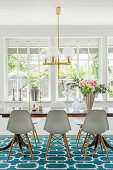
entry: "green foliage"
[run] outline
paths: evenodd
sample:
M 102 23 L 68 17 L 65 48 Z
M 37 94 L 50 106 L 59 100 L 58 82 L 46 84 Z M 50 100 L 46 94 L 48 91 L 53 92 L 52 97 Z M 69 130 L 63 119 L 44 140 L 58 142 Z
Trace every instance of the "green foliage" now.
M 92 59 L 92 63 L 90 69 L 90 73 L 92 78 L 97 79 L 98 77 L 98 59 L 97 61 L 98 57 L 98 54 L 90 54 L 90 58 Z
M 8 66 L 9 72 L 11 72 L 17 69 L 17 58 L 16 54 L 11 54 L 13 55 L 8 55 Z M 26 62 L 24 56 L 20 55 L 19 54 L 18 66 L 18 70 L 21 71 L 25 72 L 26 71 L 26 67 L 25 66 Z
M 77 77 L 77 73 L 76 68 L 74 68 L 71 66 L 70 65 L 68 76 L 74 80 L 75 81 Z M 87 73 L 84 67 L 81 66 L 79 70 L 79 78 L 84 79 L 84 78 Z
M 88 74 L 86 69 L 84 67 L 80 67 L 79 72 L 79 77 L 80 79 L 84 79 L 86 75 L 87 74 Z
M 15 63 L 16 59 L 16 56 L 14 55 L 8 55 L 8 68 L 9 72 L 10 72 L 16 69 L 16 61 Z
M 110 91 L 108 91 L 108 96 L 109 98 L 113 98 L 113 87 L 111 85 L 109 88 Z
M 89 80 L 82 80 L 81 82 L 81 79 L 77 78 L 76 79 L 73 83 L 69 83 L 66 85 L 69 85 L 70 89 L 75 88 L 73 87 L 78 87 L 81 93 L 85 96 L 88 94 L 94 94 L 98 95 L 100 93 L 104 94 L 105 93 L 107 92 L 105 91 L 111 92 L 111 90 L 109 88 L 107 89 L 104 84 L 97 84 L 97 82 L 92 80 L 93 81 Z
M 74 68 L 71 66 L 70 65 L 68 76 L 74 80 L 76 80 L 77 77 L 76 68 Z
M 27 76 L 24 77 L 27 83 L 29 82 L 31 87 L 34 88 L 32 87 L 38 88 L 39 86 L 39 77 L 36 75 L 34 75 L 30 74 L 29 80 Z M 38 82 L 37 80 L 38 78 Z
M 84 86 L 80 87 L 79 87 L 82 94 L 85 96 L 88 94 L 92 94 L 93 92 L 93 90 L 89 84 L 85 83 Z

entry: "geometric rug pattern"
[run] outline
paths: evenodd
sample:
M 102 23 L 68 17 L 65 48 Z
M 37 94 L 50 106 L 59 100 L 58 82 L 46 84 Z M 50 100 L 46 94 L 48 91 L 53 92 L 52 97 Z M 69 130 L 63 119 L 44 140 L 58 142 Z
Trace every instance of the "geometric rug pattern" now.
M 87 154 L 85 163 L 83 163 L 85 148 L 84 146 L 84 148 L 81 155 L 80 154 L 80 150 L 83 143 L 84 137 L 81 137 L 80 142 L 78 148 L 76 145 L 75 141 L 76 137 L 68 137 L 69 149 L 70 153 L 71 161 L 69 161 L 67 155 L 65 147 L 59 144 L 55 144 L 54 146 L 50 148 L 46 161 L 44 161 L 46 150 L 46 148 L 48 137 L 39 137 L 40 143 L 37 142 L 38 146 L 37 148 L 35 145 L 34 138 L 30 137 L 30 139 L 33 149 L 33 156 L 34 160 L 31 160 L 29 149 L 23 146 L 23 150 L 26 155 L 26 157 L 22 157 L 19 151 L 18 146 L 13 146 L 13 148 L 8 162 L 7 163 L 8 152 L 9 154 L 9 149 L 2 151 L 0 151 L 0 170 L 4 169 L 11 170 L 37 170 L 50 170 L 73 170 L 77 169 L 82 170 L 87 170 L 87 169 L 91 170 L 95 169 L 100 170 L 106 169 L 111 170 L 113 169 L 113 150 L 107 148 L 110 160 L 110 164 L 107 158 L 105 152 L 102 154 L 100 146 L 99 145 L 98 150 L 96 154 L 92 157 L 89 156 L 92 151 L 93 151 L 93 147 L 89 148 Z M 9 137 L 0 137 L 0 147 L 2 147 L 9 143 L 9 141 L 13 138 Z M 105 137 L 105 138 L 109 144 L 113 145 L 113 137 Z

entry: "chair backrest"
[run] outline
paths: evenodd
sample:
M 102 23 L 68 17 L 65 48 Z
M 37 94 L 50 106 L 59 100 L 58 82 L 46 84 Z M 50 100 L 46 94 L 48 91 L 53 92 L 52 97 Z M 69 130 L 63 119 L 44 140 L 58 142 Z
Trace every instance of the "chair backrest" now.
M 48 116 L 47 116 L 45 124 L 44 129 L 45 130 L 50 133 L 53 134 L 62 134 L 62 135 L 67 132 L 71 130 L 70 124 L 69 121 L 67 114 L 64 110 L 51 110 L 50 112 L 49 110 Z
M 103 110 L 92 110 L 87 113 L 82 129 L 82 131 L 83 131 L 90 134 L 99 134 L 103 133 L 109 129 L 108 121 L 107 119 L 107 115 L 105 111 Z
M 26 110 L 14 110 L 10 113 L 12 114 L 10 115 L 7 127 L 7 130 L 13 133 L 18 134 L 24 134 L 29 132 L 33 130 L 33 125 L 31 117 L 28 111 Z
M 53 109 L 51 110 L 56 109 L 65 109 L 65 105 L 64 102 L 60 101 L 53 101 L 55 102 L 51 102 L 50 107 L 50 109 Z

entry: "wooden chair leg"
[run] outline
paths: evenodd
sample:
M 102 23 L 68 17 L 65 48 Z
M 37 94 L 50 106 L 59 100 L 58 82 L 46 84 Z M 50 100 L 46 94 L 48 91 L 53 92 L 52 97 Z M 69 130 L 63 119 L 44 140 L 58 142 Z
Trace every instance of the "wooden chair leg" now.
M 34 126 L 34 131 L 38 140 L 38 142 L 40 142 L 38 136 L 37 132 Z
M 26 137 L 29 149 L 31 155 L 32 161 L 33 159 L 33 158 L 31 146 L 29 139 L 28 134 L 26 134 Z
M 83 143 L 80 153 L 80 155 L 84 147 L 88 134 L 87 133 Z
M 77 148 L 80 140 L 81 134 L 81 132 L 83 131 L 79 130 L 79 135 L 77 144 Z
M 76 138 L 76 142 L 77 142 L 80 130 L 79 130 Z
M 106 149 L 104 141 L 101 135 L 100 139 L 101 137 L 101 141 L 103 145 L 105 151 L 109 162 L 110 162 L 110 160 Z
M 15 141 L 15 136 L 14 136 L 12 141 L 11 146 L 7 160 L 8 161 L 13 147 L 13 145 Z
M 65 133 L 66 144 L 67 142 L 67 146 L 69 149 L 68 138 L 67 140 L 67 135 Z
M 48 148 L 48 147 L 50 140 L 51 136 L 49 134 L 49 136 L 46 148 Z
M 37 143 L 34 131 L 33 129 L 33 135 L 35 142 L 37 148 Z
M 85 153 L 84 158 L 84 162 L 85 162 L 87 151 L 90 138 L 90 134 L 87 141 L 87 143 Z
M 66 141 L 65 136 L 65 135 L 64 133 L 63 138 L 64 142 L 67 153 L 69 160 L 70 162 L 70 157 L 69 152 Z
M 48 154 L 48 153 L 51 142 L 52 136 L 50 133 L 48 141 L 46 154 L 45 157 L 45 162 Z
M 103 149 L 101 139 L 99 136 L 99 141 L 101 148 L 103 154 Z

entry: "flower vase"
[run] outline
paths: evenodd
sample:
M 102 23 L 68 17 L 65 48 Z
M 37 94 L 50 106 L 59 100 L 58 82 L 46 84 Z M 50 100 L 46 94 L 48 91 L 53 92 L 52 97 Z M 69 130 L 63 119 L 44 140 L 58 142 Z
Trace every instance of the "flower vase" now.
M 87 110 L 91 110 L 92 109 L 95 97 L 95 94 L 87 94 L 85 97 L 86 107 L 87 105 Z

